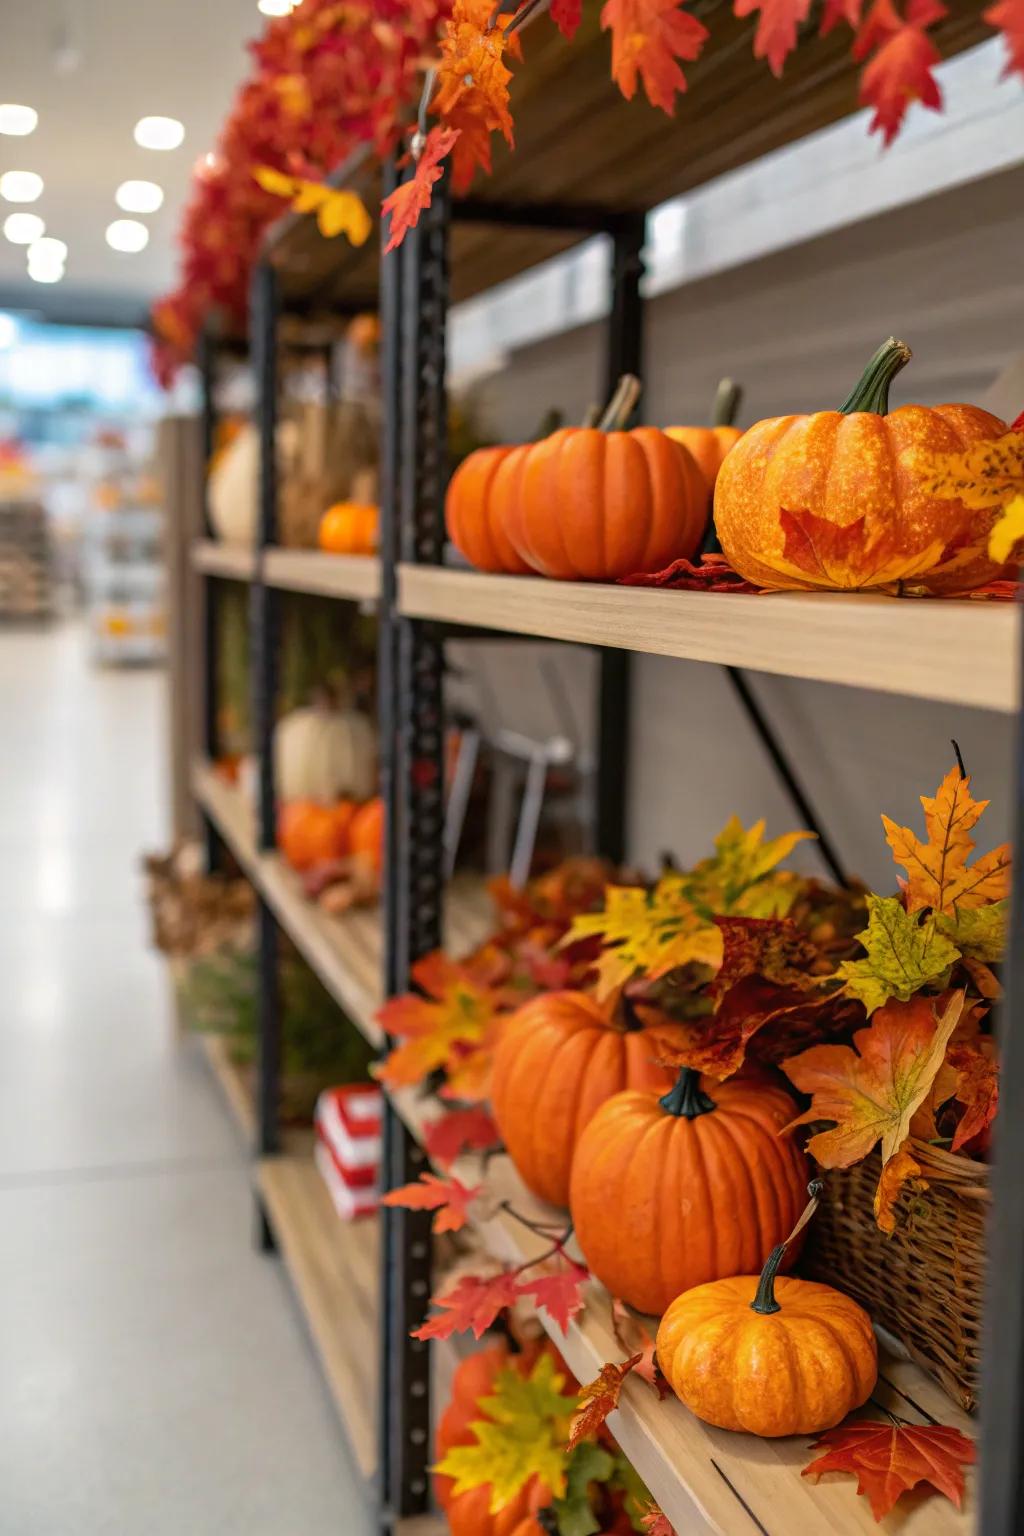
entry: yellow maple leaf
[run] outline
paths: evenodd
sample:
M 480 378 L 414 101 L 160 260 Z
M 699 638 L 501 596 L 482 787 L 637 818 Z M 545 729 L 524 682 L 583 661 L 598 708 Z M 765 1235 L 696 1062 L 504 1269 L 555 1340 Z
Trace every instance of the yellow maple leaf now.
M 907 909 L 912 912 L 928 906 L 942 915 L 955 912 L 958 907 L 975 908 L 1004 899 L 1009 893 L 1011 856 L 1009 844 L 1003 844 L 968 865 L 975 843 L 969 834 L 990 802 L 974 800 L 970 792 L 971 779 L 954 766 L 947 774 L 934 797 L 920 796 L 925 815 L 927 841 L 920 840 L 910 828 L 899 826 L 883 814 L 882 821 L 896 862 L 907 871 Z
M 920 448 L 907 449 L 900 460 L 924 480 L 919 492 L 929 498 L 960 501 L 969 508 L 983 510 L 999 506 L 1024 493 L 1024 431 L 1009 431 L 997 437 L 974 442 L 962 450 L 941 452 Z
M 355 248 L 364 245 L 372 232 L 372 220 L 360 196 L 350 189 L 336 189 L 308 179 L 291 176 L 268 167 L 259 167 L 252 173 L 264 191 L 290 200 L 294 211 L 300 215 L 316 211 L 319 230 L 328 239 L 344 233 Z
M 988 552 L 991 559 L 1001 565 L 1009 562 L 1015 546 L 1024 539 L 1024 494 L 1017 494 L 1005 506 L 1000 517 L 992 526 L 989 536 Z
M 562 943 L 562 947 L 599 934 L 605 947 L 598 963 L 597 997 L 604 1002 L 638 973 L 654 978 L 674 968 L 694 961 L 716 968 L 722 961 L 722 938 L 714 924 L 702 918 L 682 892 L 679 878 L 673 875 L 664 877 L 651 892 L 641 887 L 607 887 L 604 911 L 576 916 Z
M 857 935 L 866 957 L 841 963 L 836 974 L 845 982 L 845 991 L 862 1002 L 869 1015 L 893 997 L 905 1002 L 926 986 L 941 987 L 951 968 L 962 954 L 952 934 L 941 931 L 934 915 L 921 922 L 920 914 L 907 913 L 899 897 L 880 897 L 869 893 L 866 899 L 869 918 L 868 927 Z

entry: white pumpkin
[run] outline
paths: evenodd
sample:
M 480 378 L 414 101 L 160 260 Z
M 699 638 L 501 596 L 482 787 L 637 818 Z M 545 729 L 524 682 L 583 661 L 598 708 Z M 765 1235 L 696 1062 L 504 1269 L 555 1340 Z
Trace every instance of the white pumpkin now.
M 209 476 L 207 502 L 212 530 L 219 540 L 228 544 L 252 546 L 256 543 L 258 519 L 260 452 L 259 434 L 255 424 L 248 423 L 219 457 Z M 279 423 L 277 435 L 280 477 L 286 477 L 297 450 L 299 429 L 292 420 Z
M 277 723 L 274 738 L 274 762 L 277 797 L 282 803 L 303 798 L 329 804 L 343 797 L 363 801 L 376 794 L 376 732 L 369 716 L 355 710 L 337 710 L 324 703 L 292 711 Z

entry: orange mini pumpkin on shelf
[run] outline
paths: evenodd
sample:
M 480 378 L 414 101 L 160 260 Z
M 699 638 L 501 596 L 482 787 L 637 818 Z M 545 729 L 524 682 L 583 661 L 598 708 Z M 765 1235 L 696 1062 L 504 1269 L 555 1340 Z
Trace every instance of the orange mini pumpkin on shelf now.
M 280 808 L 277 821 L 277 839 L 279 850 L 290 865 L 298 871 L 308 870 L 319 864 L 343 857 L 349 850 L 349 835 L 358 811 L 351 801 L 342 801 L 327 807 L 312 801 L 302 800 L 287 803 Z
M 734 424 L 742 396 L 742 389 L 730 379 L 722 379 L 718 388 L 710 426 L 670 426 L 665 429 L 667 435 L 687 448 L 695 460 L 707 483 L 709 499 L 713 496 L 719 472 L 727 455 L 744 434 Z
M 515 484 L 505 472 L 507 466 L 521 462 L 529 447 L 499 445 L 477 449 L 467 456 L 452 475 L 446 496 L 445 515 L 448 538 L 475 569 L 490 573 L 524 574 L 531 569 L 514 550 L 507 533 L 508 497 Z
M 643 1313 L 660 1314 L 680 1292 L 714 1279 L 751 1272 L 792 1229 L 805 1203 L 808 1163 L 792 1136 L 779 1134 L 793 1118 L 795 1101 L 765 1074 L 715 1083 L 684 1067 L 673 1090 L 659 1098 L 656 1090 L 625 1091 L 608 1100 L 594 1115 L 578 1141 L 570 1183 L 570 1209 L 577 1239 L 589 1268 L 609 1291 Z
M 378 797 L 367 802 L 355 810 L 349 827 L 348 848 L 353 860 L 378 873 L 381 871 L 383 858 L 384 814 L 384 802 Z
M 552 1494 L 548 1487 L 534 1475 L 513 1498 L 497 1513 L 491 1515 L 489 1507 L 492 1494 L 491 1484 L 485 1484 L 468 1490 L 452 1498 L 447 1508 L 447 1514 L 450 1536 L 516 1536 L 524 1526 L 527 1531 L 539 1527 L 536 1521 L 531 1522 L 533 1514 L 551 1504 Z
M 935 593 L 966 592 L 998 576 L 1002 569 L 988 558 L 987 539 L 995 512 L 971 510 L 961 502 L 937 499 L 930 490 L 929 455 L 954 451 L 1005 433 L 1005 423 L 985 410 L 966 404 L 889 408 L 889 385 L 912 356 L 906 344 L 890 339 L 878 350 L 847 402 L 838 410 L 765 419 L 747 431 L 722 465 L 715 492 L 714 517 L 723 552 L 740 575 L 761 587 L 780 589 L 911 589 Z
M 495 1056 L 492 1083 L 492 1107 L 504 1144 L 526 1186 L 538 1197 L 555 1205 L 567 1207 L 573 1154 L 584 1129 L 602 1104 L 622 1090 L 648 1088 L 662 1093 L 671 1086 L 675 1073 L 654 1063 L 655 1051 L 645 1030 L 618 1021 L 609 1010 L 583 992 L 563 991 L 543 994 L 525 1004 L 506 1022 Z
M 379 508 L 375 505 L 344 500 L 329 508 L 321 517 L 318 534 L 319 547 L 327 553 L 372 556 L 377 552 L 379 533 Z

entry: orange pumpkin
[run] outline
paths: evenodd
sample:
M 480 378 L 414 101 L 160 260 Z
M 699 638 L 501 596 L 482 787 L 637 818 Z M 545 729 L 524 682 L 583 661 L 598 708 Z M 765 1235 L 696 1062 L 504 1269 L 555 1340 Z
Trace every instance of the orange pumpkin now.
M 506 1148 L 527 1187 L 540 1198 L 558 1206 L 568 1205 L 572 1157 L 582 1132 L 601 1104 L 623 1089 L 649 1088 L 661 1093 L 669 1088 L 676 1074 L 655 1065 L 647 1032 L 618 1025 L 607 1009 L 582 992 L 564 991 L 544 994 L 523 1005 L 506 1023 L 494 1059 L 491 1095 L 494 1113 Z
M 346 335 L 347 340 L 362 356 L 373 357 L 379 348 L 381 330 L 379 316 L 371 311 L 355 316 L 349 324 Z
M 365 803 L 356 810 L 352 818 L 349 830 L 349 851 L 354 859 L 379 873 L 383 863 L 384 801 L 379 797 Z
M 889 412 L 889 384 L 912 355 L 904 343 L 890 340 L 877 352 L 848 401 L 840 410 L 763 420 L 747 431 L 723 464 L 715 491 L 714 516 L 721 547 L 737 572 L 758 585 L 778 589 L 912 589 L 948 593 L 970 590 L 1001 573 L 987 555 L 987 537 L 996 513 L 972 511 L 959 502 L 935 499 L 929 492 L 927 471 L 913 461 L 920 454 L 954 451 L 1007 430 L 1000 419 L 972 405 L 904 406 Z
M 514 1530 L 511 1536 L 547 1536 L 546 1532 L 533 1515 L 528 1515 Z
M 518 556 L 506 532 L 508 495 L 516 483 L 504 473 L 507 464 L 520 462 L 527 448 L 500 445 L 478 449 L 468 455 L 451 477 L 446 497 L 445 514 L 448 538 L 474 567 L 484 572 L 521 574 L 531 568 Z
M 529 1522 L 531 1515 L 551 1503 L 552 1495 L 550 1489 L 533 1476 L 510 1502 L 495 1515 L 488 1511 L 493 1488 L 488 1484 L 469 1490 L 451 1499 L 446 1510 L 449 1526 L 450 1536 L 512 1536 L 526 1523 L 527 1532 L 531 1529 Z
M 687 448 L 701 470 L 708 488 L 708 495 L 712 498 L 719 471 L 726 456 L 744 433 L 732 424 L 742 395 L 739 387 L 730 380 L 722 380 L 719 386 L 710 426 L 670 426 L 665 429 L 667 435 Z
M 351 801 L 341 801 L 331 806 L 324 806 L 309 800 L 287 802 L 279 809 L 277 823 L 277 841 L 279 849 L 288 863 L 297 870 L 301 871 L 344 856 L 349 850 L 350 833 L 359 812 Z
M 644 1313 L 661 1313 L 681 1291 L 721 1277 L 751 1272 L 791 1230 L 805 1203 L 808 1164 L 792 1137 L 779 1134 L 794 1117 L 795 1102 L 782 1087 L 765 1077 L 702 1082 L 691 1069 L 683 1069 L 674 1088 L 660 1099 L 653 1089 L 617 1093 L 596 1112 L 578 1142 L 570 1182 L 570 1209 L 578 1242 L 590 1270 L 613 1294 Z
M 377 552 L 379 533 L 379 508 L 374 505 L 348 501 L 338 503 L 327 510 L 321 517 L 318 534 L 320 549 L 330 553 L 371 556 Z
M 632 573 L 658 570 L 677 558 L 694 556 L 700 545 L 707 521 L 706 480 L 689 452 L 657 428 L 642 427 L 627 431 L 603 431 L 596 428 L 563 428 L 531 447 L 524 457 L 516 496 L 509 509 L 507 528 L 513 546 L 532 569 L 546 576 L 570 580 L 612 581 Z

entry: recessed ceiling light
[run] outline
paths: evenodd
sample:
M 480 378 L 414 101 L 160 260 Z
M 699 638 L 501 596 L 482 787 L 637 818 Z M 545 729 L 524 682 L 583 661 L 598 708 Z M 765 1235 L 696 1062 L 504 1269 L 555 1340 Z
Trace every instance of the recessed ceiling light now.
M 155 212 L 163 205 L 164 193 L 161 187 L 155 183 L 145 180 L 129 180 L 120 185 L 115 194 L 117 205 L 126 212 L 146 214 Z
M 11 202 L 28 203 L 36 201 L 43 191 L 43 179 L 34 172 L 11 170 L 0 175 L 0 196 Z
M 35 264 L 44 265 L 64 264 L 68 254 L 67 244 L 61 240 L 53 237 L 43 237 L 35 240 L 30 246 L 28 252 L 29 260 Z
M 21 245 L 30 245 L 41 238 L 45 232 L 45 221 L 35 213 L 17 212 L 8 215 L 3 224 L 3 233 L 9 242 Z
M 0 103 L 0 134 L 22 137 L 31 134 L 38 125 L 38 113 L 29 106 L 11 103 Z
M 180 146 L 185 136 L 185 129 L 181 122 L 173 118 L 160 116 L 149 116 L 141 119 L 135 126 L 134 137 L 137 144 L 144 148 L 165 151 L 173 150 Z
M 271 17 L 280 17 L 289 15 L 294 8 L 296 0 L 257 0 L 258 8 L 261 13 Z
M 18 332 L 18 326 L 14 316 L 0 311 L 0 351 L 10 347 L 17 341 Z
M 144 249 L 149 239 L 149 230 L 143 223 L 133 219 L 118 219 L 109 225 L 106 232 L 107 243 L 116 251 L 124 253 L 136 253 Z

